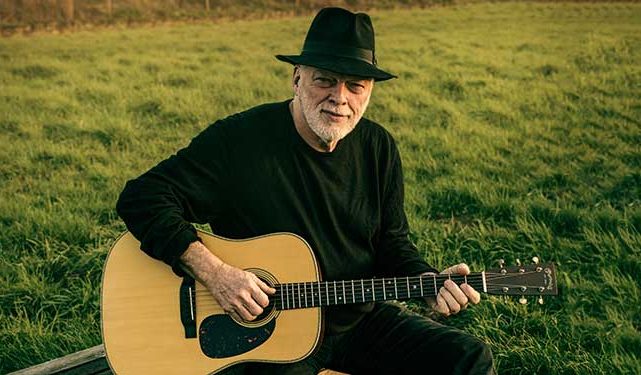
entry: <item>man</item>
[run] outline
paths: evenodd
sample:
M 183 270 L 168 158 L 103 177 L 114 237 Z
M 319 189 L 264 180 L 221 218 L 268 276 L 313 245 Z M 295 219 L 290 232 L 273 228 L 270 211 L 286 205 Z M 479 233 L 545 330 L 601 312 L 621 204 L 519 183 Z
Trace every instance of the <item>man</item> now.
M 300 55 L 276 57 L 293 65 L 293 99 L 282 103 L 266 104 L 218 121 L 195 138 L 190 145 L 135 180 L 129 181 L 118 202 L 118 212 L 148 254 L 169 264 L 180 275 L 186 270 L 208 289 L 226 312 L 237 319 L 252 320 L 261 314 L 275 290 L 252 274 L 225 263 L 199 241 L 191 222 L 209 223 L 216 234 L 230 238 L 247 238 L 275 232 L 293 232 L 307 240 L 316 253 L 325 280 L 333 280 L 415 275 L 437 271 L 425 263 L 408 238 L 408 226 L 403 207 L 403 184 L 400 158 L 392 136 L 377 124 L 362 117 L 368 104 L 375 82 L 396 78 L 376 66 L 373 24 L 368 16 L 337 8 L 327 8 L 320 11 L 312 23 Z M 295 364 L 249 364 L 232 367 L 229 371 L 280 374 L 316 374 L 319 369 L 328 367 L 352 373 L 420 373 L 422 368 L 431 373 L 492 373 L 492 359 L 488 348 L 477 339 L 387 303 L 369 303 L 326 308 L 326 334 L 322 343 L 312 355 Z M 445 315 L 454 314 L 480 301 L 479 293 L 467 284 L 458 285 L 449 280 L 431 303 L 435 310 Z M 467 265 L 459 264 L 443 272 L 469 274 Z

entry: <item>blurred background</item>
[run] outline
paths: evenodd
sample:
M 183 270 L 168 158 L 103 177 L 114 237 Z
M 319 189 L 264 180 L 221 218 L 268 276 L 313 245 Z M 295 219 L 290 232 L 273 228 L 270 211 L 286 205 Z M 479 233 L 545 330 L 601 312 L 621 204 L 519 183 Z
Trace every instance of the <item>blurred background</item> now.
M 224 0 L 1 0 L 0 5 L 0 20 L 2 32 L 8 34 L 19 31 L 50 30 L 90 25 L 125 24 L 180 20 L 230 19 L 252 17 L 271 17 L 301 14 L 312 12 L 325 6 L 334 6 L 351 7 L 355 9 L 387 8 L 415 6 L 427 6 L 451 3 L 455 0 L 270 0 L 252 0 L 246 1 Z

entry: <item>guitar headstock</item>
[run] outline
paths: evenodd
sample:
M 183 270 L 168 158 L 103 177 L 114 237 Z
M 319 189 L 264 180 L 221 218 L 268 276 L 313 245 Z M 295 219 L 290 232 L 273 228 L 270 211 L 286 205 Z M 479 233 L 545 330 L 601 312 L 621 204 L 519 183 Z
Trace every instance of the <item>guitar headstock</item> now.
M 504 266 L 502 261 L 500 261 L 500 268 L 492 269 L 485 271 L 486 286 L 488 294 L 503 295 L 514 295 L 525 296 L 534 295 L 538 296 L 558 294 L 555 268 L 554 263 L 538 264 L 538 259 L 534 258 L 536 264 L 509 266 Z

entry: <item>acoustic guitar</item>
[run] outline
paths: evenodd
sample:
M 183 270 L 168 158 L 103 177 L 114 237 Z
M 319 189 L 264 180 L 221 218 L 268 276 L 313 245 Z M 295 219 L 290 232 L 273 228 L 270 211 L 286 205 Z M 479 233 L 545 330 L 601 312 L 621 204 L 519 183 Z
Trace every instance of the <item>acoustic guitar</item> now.
M 499 268 L 469 275 L 428 275 L 403 277 L 329 281 L 322 281 L 318 264 L 311 248 L 301 237 L 288 233 L 277 233 L 244 240 L 231 240 L 199 231 L 199 236 L 207 247 L 225 262 L 254 273 L 277 290 L 263 314 L 253 321 L 238 321 L 227 315 L 203 286 L 192 279 L 178 277 L 163 263 L 153 259 L 140 250 L 140 244 L 129 232 L 122 235 L 111 249 L 104 268 L 101 301 L 101 317 L 103 341 L 109 364 L 115 374 L 213 374 L 232 365 L 247 361 L 286 363 L 298 361 L 311 354 L 321 339 L 322 329 L 322 308 L 326 306 L 435 296 L 445 280 L 450 279 L 460 284 L 465 282 L 484 293 L 500 295 L 557 295 L 555 267 L 552 263 Z

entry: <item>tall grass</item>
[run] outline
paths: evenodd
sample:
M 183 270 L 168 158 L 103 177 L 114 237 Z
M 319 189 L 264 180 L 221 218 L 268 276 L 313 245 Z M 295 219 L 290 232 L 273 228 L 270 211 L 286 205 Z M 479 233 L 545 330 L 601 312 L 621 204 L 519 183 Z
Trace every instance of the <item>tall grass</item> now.
M 492 297 L 446 322 L 479 336 L 491 344 L 500 374 L 641 374 L 641 102 L 641 5 L 621 3 L 559 4 L 493 3 L 420 10 L 379 11 L 372 13 L 378 34 L 380 64 L 401 77 L 376 86 L 367 116 L 382 123 L 397 137 L 405 168 L 407 213 L 412 227 L 412 237 L 428 261 L 440 268 L 464 260 L 477 270 L 494 266 L 499 258 L 528 260 L 532 255 L 557 263 L 561 295 L 539 304 L 519 305 L 515 300 Z M 306 17 L 283 20 L 242 21 L 217 24 L 84 32 L 59 36 L 11 37 L 0 42 L 0 373 L 15 370 L 100 343 L 99 293 L 101 268 L 112 240 L 125 228 L 114 212 L 114 203 L 126 180 L 138 175 L 184 145 L 211 121 L 260 103 L 288 98 L 291 68 L 273 59 L 272 54 L 298 52 L 310 19 Z

